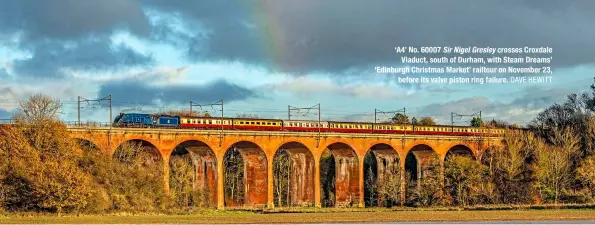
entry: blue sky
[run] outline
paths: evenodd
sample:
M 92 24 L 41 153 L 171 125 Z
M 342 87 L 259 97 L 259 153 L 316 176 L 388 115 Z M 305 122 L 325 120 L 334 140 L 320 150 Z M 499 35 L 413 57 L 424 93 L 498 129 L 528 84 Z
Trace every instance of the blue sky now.
M 587 90 L 593 80 L 595 56 L 594 1 L 486 1 L 447 1 L 367 1 L 309 0 L 296 2 L 285 0 L 268 1 L 132 0 L 128 1 L 4 0 L 0 15 L 0 117 L 8 117 L 17 111 L 19 101 L 34 93 L 44 93 L 60 99 L 64 104 L 61 116 L 63 120 L 77 120 L 77 95 L 96 100 L 112 93 L 114 100 L 114 114 L 133 108 L 148 112 L 154 112 L 165 109 L 187 109 L 189 102 L 212 103 L 224 99 L 226 117 L 244 113 L 283 119 L 287 118 L 287 106 L 308 107 L 321 103 L 322 119 L 337 120 L 373 121 L 375 109 L 390 111 L 406 108 L 408 116 L 430 116 L 442 123 L 450 123 L 450 113 L 469 114 L 481 110 L 485 119 L 493 118 L 526 125 L 541 109 L 563 100 L 567 94 Z M 548 46 L 553 48 L 553 79 L 551 84 L 477 84 L 443 85 L 436 84 L 406 85 L 397 83 L 396 74 L 376 74 L 374 66 L 399 66 L 400 56 L 394 53 L 394 46 L 458 46 L 505 47 Z M 81 120 L 107 121 L 108 111 L 104 105 L 83 105 Z M 307 114 L 300 118 L 315 118 L 314 114 Z M 203 108 L 212 113 L 219 113 L 210 108 Z

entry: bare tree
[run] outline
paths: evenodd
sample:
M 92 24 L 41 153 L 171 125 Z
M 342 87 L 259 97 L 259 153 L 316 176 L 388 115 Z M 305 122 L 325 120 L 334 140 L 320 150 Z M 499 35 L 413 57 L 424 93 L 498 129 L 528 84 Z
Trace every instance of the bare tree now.
M 538 148 L 536 154 L 537 162 L 536 164 L 537 168 L 536 173 L 538 181 L 538 188 L 542 196 L 542 198 L 558 203 L 562 192 L 568 188 L 568 186 L 572 180 L 570 176 L 571 168 L 571 158 L 568 150 L 560 147 L 550 146 Z
M 232 147 L 226 152 L 224 157 L 225 173 L 225 188 L 224 192 L 227 206 L 236 206 L 244 203 L 244 181 L 244 164 L 242 156 L 238 148 Z M 228 199 L 231 202 L 227 202 Z
M 384 122 L 387 123 L 404 124 L 409 124 L 410 122 L 408 116 L 405 115 L 400 113 L 398 113 L 389 120 Z
M 587 189 L 586 192 L 589 193 L 590 197 L 592 201 L 595 201 L 595 155 L 592 155 L 584 160 L 581 164 L 579 168 L 577 170 L 577 177 L 586 184 Z
M 274 178 L 273 176 L 275 189 L 274 197 L 277 201 L 277 206 L 288 206 L 291 204 L 290 199 L 290 190 L 291 170 L 291 165 L 289 155 L 285 149 L 281 149 L 276 155 L 274 159 L 273 168 Z
M 433 118 L 429 117 L 424 117 L 420 119 L 419 122 L 420 125 L 436 125 L 436 123 Z
M 236 118 L 244 118 L 257 119 L 261 119 L 261 117 L 256 114 L 239 113 L 238 113 L 236 116 Z
M 53 99 L 47 95 L 39 94 L 35 94 L 27 98 L 29 99 L 20 103 L 21 110 L 23 111 L 23 120 L 27 122 L 36 123 L 47 121 L 57 120 L 59 111 L 62 105 L 58 99 Z
M 492 196 L 494 203 L 501 203 L 510 204 L 527 203 L 530 201 L 531 193 L 531 189 L 526 187 L 532 182 L 532 177 L 529 166 L 526 162 L 531 156 L 535 146 L 527 144 L 529 142 L 535 142 L 535 136 L 531 133 L 514 130 L 505 133 L 502 147 L 497 148 L 493 148 L 485 152 L 481 159 L 482 163 L 488 167 L 487 175 L 495 188 L 496 196 Z M 486 188 L 491 185 L 490 182 L 486 182 Z
M 475 160 L 468 157 L 456 155 L 452 157 L 447 157 L 447 160 L 445 164 L 445 188 L 447 192 L 453 199 L 455 204 L 466 206 L 469 203 L 473 204 L 479 199 L 482 181 L 483 183 L 482 176 L 485 167 Z

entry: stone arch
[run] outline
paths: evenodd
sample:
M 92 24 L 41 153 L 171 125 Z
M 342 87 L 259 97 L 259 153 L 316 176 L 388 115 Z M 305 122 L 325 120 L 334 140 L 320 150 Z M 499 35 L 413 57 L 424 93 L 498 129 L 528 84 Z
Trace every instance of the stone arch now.
M 223 157 L 224 181 L 224 204 L 228 207 L 233 207 L 242 205 L 254 207 L 262 207 L 266 205 L 268 196 L 268 162 L 266 153 L 258 144 L 248 141 L 239 141 L 230 145 L 226 150 Z
M 471 148 L 464 144 L 456 144 L 448 148 L 448 149 L 445 155 L 445 160 L 449 157 L 455 155 L 457 155 L 469 157 L 473 159 L 477 159 L 477 158 L 474 151 Z
M 323 206 L 351 206 L 359 204 L 360 194 L 360 190 L 359 181 L 360 177 L 359 160 L 356 151 L 348 144 L 341 142 L 336 142 L 327 146 L 320 158 L 320 172 L 321 194 L 321 198 Z
M 489 167 L 492 165 L 492 157 L 495 152 L 499 150 L 497 146 L 489 146 L 483 151 L 482 152 L 479 158 L 479 161 L 483 164 Z
M 142 139 L 128 139 L 128 140 L 121 142 L 117 148 L 113 151 L 112 158 L 122 163 L 133 163 L 138 164 L 143 167 L 151 171 L 157 172 L 153 175 L 162 177 L 164 182 L 167 171 L 165 166 L 164 168 L 165 163 L 162 155 L 158 148 L 150 142 Z M 166 184 L 163 188 L 167 188 Z
M 217 158 L 213 149 L 205 142 L 198 140 L 185 140 L 176 145 L 169 158 L 169 168 L 170 166 L 169 183 L 171 192 L 175 198 L 178 193 L 180 198 L 193 199 L 193 202 L 188 202 L 188 206 L 216 206 L 217 202 Z M 186 188 L 186 185 L 190 185 L 193 193 L 181 193 L 177 189 L 182 188 Z
M 118 156 L 118 151 L 122 151 L 135 150 L 144 152 L 148 153 L 152 155 L 154 159 L 158 159 L 161 160 L 162 158 L 161 152 L 159 150 L 151 141 L 149 141 L 142 139 L 127 139 L 129 140 L 122 141 L 116 148 L 113 152 L 112 156 L 117 158 Z M 137 149 L 122 149 L 124 148 L 139 148 Z
M 364 175 L 364 200 L 365 206 L 383 206 L 390 207 L 399 201 L 400 201 L 401 181 L 401 172 L 400 159 L 397 151 L 390 145 L 382 143 L 377 143 L 370 147 L 364 157 Z
M 153 140 L 142 137 L 132 137 L 123 139 L 119 142 L 115 143 L 109 153 L 111 155 L 115 154 L 117 150 L 127 143 L 142 143 L 142 146 L 151 147 L 158 152 L 161 158 L 163 158 L 163 154 L 162 156 L 160 149 L 158 147 L 159 145 L 153 141 Z
M 377 140 L 369 143 L 364 146 L 366 151 L 365 154 L 367 154 L 371 148 L 379 146 L 385 148 L 389 148 L 395 151 L 395 152 L 400 159 L 401 155 L 399 153 L 400 146 L 397 147 L 393 145 L 381 140 Z
M 73 138 L 73 141 L 80 147 L 84 150 L 90 150 L 97 151 L 101 151 L 101 148 L 91 140 L 85 138 L 75 137 L 77 138 Z
M 407 152 L 405 160 L 405 172 L 407 188 L 406 189 L 406 196 L 412 196 L 414 190 L 420 191 L 423 184 L 422 182 L 429 182 L 439 178 L 440 176 L 441 165 L 439 156 L 435 149 L 426 144 L 417 144 L 410 148 Z M 440 188 L 439 185 L 435 188 Z
M 287 142 L 279 146 L 275 151 L 273 158 L 273 204 L 276 206 L 312 206 L 314 203 L 314 178 L 315 174 L 314 163 L 315 165 L 314 157 L 310 149 L 305 145 L 299 142 L 294 141 Z
M 317 157 L 319 157 L 319 155 L 316 155 L 316 151 L 317 147 L 315 143 L 311 143 L 311 142 L 302 138 L 290 137 L 292 138 L 284 138 L 277 146 L 273 146 L 275 151 L 279 149 L 285 145 L 289 143 L 297 143 L 302 145 L 309 150 L 312 156 L 316 158 Z

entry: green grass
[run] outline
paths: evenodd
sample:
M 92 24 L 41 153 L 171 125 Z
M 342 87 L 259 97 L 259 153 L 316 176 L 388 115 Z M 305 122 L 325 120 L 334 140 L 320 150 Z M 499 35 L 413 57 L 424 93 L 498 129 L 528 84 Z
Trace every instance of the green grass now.
M 25 223 L 55 223 L 65 224 L 98 223 L 108 224 L 119 223 L 191 223 L 214 224 L 237 223 L 243 224 L 258 223 L 346 223 L 373 222 L 406 222 L 425 221 L 429 222 L 458 221 L 509 221 L 532 220 L 595 220 L 595 209 L 563 209 L 529 210 L 435 210 L 395 211 L 388 209 L 340 209 L 319 209 L 310 213 L 267 212 L 243 211 L 224 211 L 208 210 L 186 215 L 160 215 L 156 214 L 146 215 L 121 214 L 98 215 L 69 215 L 58 217 L 53 215 L 31 214 L 12 214 L 0 216 L 0 223 L 4 224 Z

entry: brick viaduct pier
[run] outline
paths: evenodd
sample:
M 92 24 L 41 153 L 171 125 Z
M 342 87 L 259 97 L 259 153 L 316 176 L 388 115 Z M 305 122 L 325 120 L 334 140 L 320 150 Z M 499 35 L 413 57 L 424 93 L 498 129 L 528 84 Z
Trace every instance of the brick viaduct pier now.
M 109 128 L 69 127 L 72 138 L 92 143 L 100 150 L 112 156 L 119 146 L 127 142 L 136 142 L 155 150 L 163 161 L 164 185 L 169 189 L 170 158 L 176 148 L 184 147 L 191 156 L 195 172 L 197 186 L 208 188 L 212 194 L 211 203 L 221 209 L 225 207 L 224 184 L 224 157 L 227 150 L 235 148 L 240 152 L 244 165 L 244 207 L 274 207 L 273 159 L 278 150 L 285 149 L 289 155 L 292 171 L 290 191 L 290 200 L 292 204 L 321 206 L 321 174 L 320 161 L 323 151 L 327 149 L 331 152 L 335 161 L 335 201 L 337 205 L 352 203 L 360 207 L 364 207 L 364 157 L 372 151 L 378 164 L 378 171 L 385 169 L 393 163 L 399 163 L 401 172 L 401 200 L 405 200 L 405 161 L 411 154 L 415 159 L 418 169 L 430 156 L 438 158 L 442 169 L 447 154 L 465 154 L 479 161 L 483 152 L 490 147 L 501 145 L 501 137 L 487 137 L 367 134 L 291 132 L 208 130 L 163 129 L 133 128 Z

